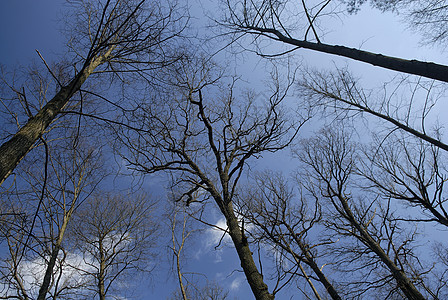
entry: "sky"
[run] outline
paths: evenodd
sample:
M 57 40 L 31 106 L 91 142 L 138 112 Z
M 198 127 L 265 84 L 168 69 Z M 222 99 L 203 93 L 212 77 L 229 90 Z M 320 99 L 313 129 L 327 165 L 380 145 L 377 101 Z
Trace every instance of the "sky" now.
M 13 1 L 8 0 L 0 2 L 0 24 L 2 29 L 0 33 L 1 48 L 0 49 L 0 63 L 10 66 L 26 65 L 31 60 L 38 60 L 35 50 L 39 50 L 44 57 L 54 58 L 56 54 L 60 53 L 64 43 L 64 39 L 59 32 L 57 20 L 60 18 L 60 13 L 65 7 L 64 1 L 40 0 L 36 1 L 30 0 L 25 0 Z
M 0 5 L 0 63 L 8 69 L 19 68 L 29 65 L 33 61 L 40 64 L 35 48 L 49 61 L 57 61 L 60 54 L 64 53 L 64 38 L 58 29 L 60 12 L 67 8 L 61 0 L 1 0 Z M 350 16 L 343 20 L 334 19 L 328 28 L 332 28 L 325 37 L 326 43 L 344 45 L 393 56 L 411 59 L 430 60 L 443 64 L 448 64 L 448 58 L 438 49 L 428 48 L 419 44 L 419 35 L 410 33 L 393 13 L 380 13 L 365 7 L 356 15 Z M 201 239 L 195 246 L 192 260 L 185 266 L 187 270 L 206 274 L 210 280 L 215 280 L 230 290 L 230 298 L 249 299 L 253 298 L 241 272 L 232 272 L 240 267 L 233 248 L 225 245 L 218 250 L 213 250 L 220 237 L 220 233 L 211 229 L 201 233 Z M 349 61 L 331 56 L 302 49 L 301 60 L 307 64 L 323 68 L 336 63 L 348 65 L 352 71 L 362 74 L 365 81 L 381 83 L 385 78 L 392 78 L 395 74 L 391 71 L 382 70 L 362 63 Z M 156 272 L 156 276 L 152 276 L 150 284 L 143 286 L 142 292 L 149 299 L 163 299 L 171 295 L 176 287 L 175 277 L 167 275 L 171 269 Z M 254 86 L 260 85 L 261 79 L 253 73 L 263 73 L 263 64 L 260 58 L 254 55 L 246 55 L 243 63 L 235 69 Z M 278 295 L 278 299 L 302 299 L 301 295 L 287 293 Z M 286 157 L 275 160 L 278 168 L 287 168 L 289 159 Z M 261 167 L 273 164 L 268 155 L 264 161 L 257 162 Z M 219 225 L 223 225 L 223 219 L 216 215 L 213 220 Z M 204 0 L 201 6 L 207 8 L 212 4 Z M 196 1 L 190 5 L 199 5 Z

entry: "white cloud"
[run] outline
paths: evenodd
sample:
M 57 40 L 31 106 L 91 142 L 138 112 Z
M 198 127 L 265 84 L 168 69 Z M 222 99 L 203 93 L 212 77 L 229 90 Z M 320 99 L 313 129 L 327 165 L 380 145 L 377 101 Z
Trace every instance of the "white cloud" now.
M 222 217 L 214 224 L 215 226 L 208 229 L 207 232 L 206 246 L 209 247 L 216 247 L 219 243 L 221 240 L 221 245 L 226 243 L 230 243 L 231 239 L 227 232 L 226 234 L 225 232 L 224 238 L 223 236 L 225 229 L 226 231 L 227 226 L 226 221 L 224 217 Z M 253 225 L 245 223 L 244 226 L 244 230 L 249 232 L 252 228 L 253 230 Z M 242 226 L 242 217 L 238 216 L 237 215 L 239 222 L 240 226 Z
M 238 277 L 234 279 L 230 285 L 230 290 L 235 291 L 237 291 L 240 287 L 243 282 L 243 277 Z
M 87 283 L 88 279 L 80 274 L 79 269 L 90 271 L 93 267 L 84 261 L 83 256 L 73 253 L 67 252 L 65 259 L 63 262 L 63 271 L 61 276 L 59 279 L 59 290 L 66 288 L 83 285 Z M 19 268 L 19 273 L 21 276 L 24 288 L 30 297 L 34 297 L 37 296 L 39 288 L 44 277 L 47 265 L 46 261 L 43 258 L 39 257 L 32 260 L 23 260 Z M 61 252 L 54 270 L 56 273 L 60 268 L 63 255 Z M 4 296 L 11 296 L 17 293 L 11 285 L 8 295 Z M 2 291 L 6 290 L 7 286 L 3 285 L 2 287 Z
M 207 230 L 207 238 L 205 241 L 207 248 L 214 247 L 218 246 L 221 240 L 221 244 L 223 244 L 223 242 L 229 242 L 231 241 L 230 237 L 226 232 L 224 238 L 223 236 L 225 229 L 226 231 L 227 226 L 226 222 L 224 218 L 220 218 L 214 225 L 217 227 L 212 227 L 208 229 Z

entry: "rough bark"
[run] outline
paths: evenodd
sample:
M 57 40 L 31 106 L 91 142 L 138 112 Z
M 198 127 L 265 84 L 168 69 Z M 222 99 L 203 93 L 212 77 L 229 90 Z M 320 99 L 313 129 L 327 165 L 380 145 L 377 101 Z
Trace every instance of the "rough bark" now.
M 81 87 L 86 80 L 94 71 L 98 66 L 107 60 L 113 50 L 112 46 L 106 53 L 93 59 L 78 75 L 74 77 L 68 85 L 61 87 L 58 93 L 33 117 L 9 140 L 0 146 L 0 186 L 4 181 L 10 175 L 18 164 L 23 158 L 32 148 L 35 143 L 61 111 L 71 98 Z
M 65 217 L 61 228 L 58 235 L 57 241 L 53 247 L 49 262 L 48 263 L 42 284 L 40 288 L 37 300 L 45 300 L 47 294 L 50 287 L 51 279 L 58 255 L 61 248 L 62 243 L 65 232 L 72 214 L 75 207 L 73 204 L 68 213 Z
M 230 237 L 231 237 L 238 254 L 244 272 L 253 293 L 257 300 L 273 300 L 275 296 L 269 293 L 267 285 L 264 283 L 262 274 L 260 274 L 253 259 L 253 255 L 250 249 L 246 236 L 239 226 L 237 217 L 235 216 L 232 203 L 231 202 L 226 205 L 226 210 L 225 215 Z
M 418 290 L 411 281 L 406 275 L 391 259 L 384 251 L 380 245 L 376 242 L 363 226 L 357 222 L 346 200 L 341 194 L 337 196 L 341 203 L 344 210 L 347 218 L 352 225 L 357 229 L 360 234 L 362 238 L 362 242 L 368 246 L 380 259 L 387 267 L 390 270 L 391 274 L 398 284 L 399 287 L 408 299 L 419 299 L 424 300 L 425 298 Z
M 314 258 L 313 257 L 310 253 L 308 249 L 301 241 L 301 240 L 296 237 L 295 236 L 295 240 L 299 246 L 305 258 L 304 262 L 310 267 L 319 279 L 319 280 L 324 286 L 327 291 L 334 300 L 338 300 L 342 299 L 339 295 L 338 293 L 331 283 L 316 263 Z
M 284 35 L 276 29 L 249 26 L 241 28 L 255 34 L 268 34 L 269 37 L 287 44 L 293 45 L 302 48 L 344 57 L 371 64 L 380 67 L 392 70 L 437 80 L 444 82 L 448 82 L 448 66 L 438 64 L 431 62 L 426 62 L 415 60 L 408 60 L 384 55 L 338 45 L 333 45 L 318 43 L 295 39 Z

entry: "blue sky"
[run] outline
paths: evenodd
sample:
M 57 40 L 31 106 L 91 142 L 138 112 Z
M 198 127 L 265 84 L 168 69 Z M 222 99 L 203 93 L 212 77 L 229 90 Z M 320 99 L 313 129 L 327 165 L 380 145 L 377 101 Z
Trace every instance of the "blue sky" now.
M 66 8 L 64 1 L 48 0 L 1 0 L 0 5 L 0 63 L 11 69 L 29 64 L 33 61 L 41 63 L 34 49 L 39 50 L 48 61 L 57 61 L 59 55 L 64 53 L 64 39 L 59 31 L 58 24 L 59 12 Z M 348 17 L 342 26 L 341 20 L 334 20 L 334 30 L 330 30 L 326 38 L 327 43 L 341 44 L 374 52 L 379 52 L 387 55 L 435 61 L 444 64 L 448 63 L 448 59 L 436 49 L 425 48 L 418 45 L 419 37 L 415 35 L 410 35 L 393 14 L 384 14 L 364 8 L 358 15 Z M 210 230 L 203 233 L 200 240 L 196 242 L 194 250 L 187 250 L 194 253 L 193 257 L 185 267 L 186 270 L 206 274 L 210 280 L 215 280 L 222 284 L 224 288 L 230 289 L 231 300 L 236 295 L 241 299 L 252 299 L 251 293 L 241 273 L 232 271 L 239 268 L 239 263 L 236 257 L 236 252 L 232 247 L 224 246 L 222 250 L 213 251 L 213 242 L 216 242 L 216 233 Z M 351 70 L 364 74 L 366 79 L 380 82 L 386 77 L 394 77 L 394 72 L 377 69 L 362 63 L 347 61 L 337 58 L 304 50 L 301 54 L 303 61 L 310 65 L 325 67 L 336 62 L 349 65 Z M 163 299 L 168 296 L 176 289 L 175 278 L 168 275 L 170 268 L 166 263 L 152 278 L 149 286 L 142 286 L 142 290 L 149 299 Z M 245 63 L 238 68 L 248 81 L 255 81 L 259 79 L 249 75 L 258 71 L 263 72 L 263 64 L 256 64 L 261 59 L 249 55 Z M 277 299 L 303 299 L 300 295 L 292 295 L 288 293 L 279 295 Z M 273 161 L 266 160 L 258 162 L 262 166 L 269 165 Z M 212 221 L 223 222 L 217 214 Z M 288 158 L 283 164 L 288 165 Z
M 0 52 L 0 63 L 14 66 L 19 64 L 26 65 L 29 61 L 38 59 L 35 49 L 39 50 L 45 57 L 53 58 L 61 50 L 64 40 L 59 33 L 57 20 L 60 16 L 59 13 L 64 7 L 64 1 L 38 0 L 39 1 L 27 0 L 23 0 L 13 1 L 7 0 L 0 2 L 0 39 L 1 43 Z

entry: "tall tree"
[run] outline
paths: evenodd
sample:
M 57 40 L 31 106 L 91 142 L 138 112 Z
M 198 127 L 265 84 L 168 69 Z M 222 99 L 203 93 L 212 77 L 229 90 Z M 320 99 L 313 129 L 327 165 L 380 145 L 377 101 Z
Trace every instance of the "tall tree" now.
M 172 299 L 181 299 L 185 300 L 192 299 L 215 300 L 223 300 L 227 299 L 229 293 L 216 282 L 210 281 L 206 278 L 205 283 L 200 283 L 195 280 L 198 275 L 202 277 L 205 275 L 185 271 L 184 262 L 190 258 L 186 254 L 188 249 L 192 249 L 194 244 L 194 240 L 198 241 L 197 236 L 203 232 L 202 229 L 197 227 L 199 222 L 195 221 L 196 215 L 202 213 L 202 207 L 197 212 L 191 207 L 186 207 L 184 203 L 175 203 L 173 210 L 170 214 L 169 218 L 171 223 L 171 242 L 169 247 L 173 254 L 173 262 L 179 288 L 173 295 Z
M 178 85 L 174 92 L 169 94 L 164 103 L 143 103 L 130 120 L 133 127 L 140 130 L 127 129 L 117 135 L 128 150 L 122 154 L 131 169 L 148 174 L 160 171 L 166 171 L 173 175 L 173 186 L 182 191 L 180 199 L 185 200 L 187 204 L 198 200 L 191 196 L 197 191 L 205 191 L 205 197 L 213 200 L 226 220 L 228 231 L 237 252 L 242 268 L 254 295 L 258 299 L 271 299 L 275 296 L 270 293 L 262 275 L 256 265 L 244 229 L 239 222 L 234 206 L 234 197 L 244 169 L 249 160 L 266 152 L 275 152 L 285 148 L 296 135 L 302 123 L 291 123 L 287 121 L 286 113 L 281 107 L 290 85 L 283 90 L 280 86 L 280 81 L 277 77 L 273 86 L 273 92 L 267 99 L 267 103 L 259 103 L 255 93 L 248 92 L 241 101 L 237 101 L 234 87 L 236 83 L 232 80 L 227 88 L 218 85 L 219 81 L 213 75 L 215 71 L 208 61 L 193 58 L 191 61 L 183 61 L 177 70 Z
M 331 280 L 325 274 L 323 267 L 319 266 L 318 242 L 313 243 L 309 236 L 313 236 L 314 226 L 320 222 L 322 217 L 319 204 L 316 200 L 312 208 L 308 206 L 311 202 L 300 196 L 300 192 L 295 193 L 286 180 L 279 174 L 271 172 L 266 172 L 257 176 L 255 186 L 251 189 L 249 188 L 242 192 L 241 198 L 238 202 L 238 206 L 241 210 L 241 214 L 248 223 L 254 225 L 255 229 L 251 230 L 251 237 L 256 241 L 270 246 L 276 254 L 276 265 L 283 273 L 279 278 L 284 278 L 285 284 L 276 283 L 278 290 L 290 281 L 304 278 L 316 298 L 323 299 L 313 281 L 321 283 L 332 299 L 342 299 Z M 308 266 L 313 274 L 308 275 L 303 265 Z M 304 291 L 305 295 L 310 293 Z
M 389 281 L 388 276 L 392 277 L 396 282 L 396 289 L 400 289 L 402 294 L 409 299 L 422 299 L 426 298 L 417 287 L 413 278 L 420 278 L 426 272 L 413 267 L 413 261 L 416 257 L 410 245 L 413 239 L 405 239 L 401 244 L 395 235 L 401 230 L 399 223 L 391 213 L 389 208 L 383 209 L 384 214 L 378 212 L 382 206 L 378 196 L 373 193 L 357 192 L 355 183 L 357 162 L 359 161 L 354 143 L 350 142 L 347 135 L 333 130 L 329 130 L 314 138 L 307 140 L 302 151 L 298 154 L 301 160 L 309 167 L 306 172 L 308 180 L 308 189 L 314 196 L 330 204 L 334 213 L 326 222 L 329 226 L 342 235 L 353 237 L 360 242 L 355 248 L 353 254 L 360 253 L 360 257 L 371 260 L 364 266 L 382 265 L 389 275 L 370 283 L 369 289 L 377 285 L 383 285 Z M 344 250 L 343 246 L 339 244 L 339 251 Z M 365 253 L 371 253 L 375 258 L 370 256 Z M 348 262 L 354 261 L 349 259 L 343 259 Z M 366 272 L 372 271 L 370 266 Z M 361 250 L 360 245 L 367 250 Z M 367 281 L 367 276 L 362 281 Z M 424 289 L 425 284 L 421 283 Z
M 340 56 L 396 71 L 420 76 L 448 83 L 448 66 L 435 63 L 394 57 L 339 45 L 327 44 L 323 42 L 319 32 L 319 19 L 323 16 L 334 13 L 335 9 L 336 2 L 329 0 L 318 3 L 303 0 L 298 6 L 290 1 L 239 1 L 225 0 L 227 12 L 220 23 L 239 35 L 248 34 L 252 36 L 256 45 L 258 41 L 265 38 L 292 46 L 286 53 L 300 49 L 307 49 L 328 54 Z M 440 8 L 442 11 L 447 8 L 441 4 Z M 263 55 L 262 49 L 256 49 Z
M 71 287 L 60 280 L 62 270 L 64 247 L 67 228 L 76 209 L 95 188 L 101 179 L 101 161 L 99 152 L 85 145 L 84 141 L 78 139 L 78 143 L 74 144 L 73 139 L 60 139 L 58 145 L 54 148 L 45 143 L 45 153 L 41 154 L 46 157 L 47 164 L 43 170 L 39 164 L 28 163 L 21 166 L 21 174 L 17 188 L 6 194 L 10 207 L 21 207 L 21 213 L 23 217 L 7 223 L 2 230 L 2 235 L 8 240 L 9 255 L 3 255 L 4 280 L 21 287 L 16 295 L 21 295 L 25 298 L 32 297 L 39 299 L 46 299 L 49 293 L 55 297 L 70 293 Z M 32 271 L 25 266 L 34 264 L 38 274 L 36 278 L 30 275 Z M 36 151 L 33 156 L 38 160 L 41 158 Z M 21 278 L 28 278 L 27 281 Z
M 127 278 L 131 277 L 135 281 L 140 271 L 146 274 L 154 268 L 151 259 L 154 255 L 153 248 L 157 243 L 158 227 L 152 216 L 155 204 L 148 200 L 145 195 L 125 195 L 106 193 L 101 193 L 97 191 L 94 196 L 88 199 L 75 215 L 70 230 L 70 238 L 73 246 L 72 251 L 77 251 L 83 258 L 83 266 L 78 268 L 79 276 L 86 278 L 90 284 L 84 287 L 87 291 L 91 291 L 91 295 L 103 300 L 117 292 L 123 294 L 123 290 L 117 287 L 119 282 L 124 283 Z
M 181 24 L 181 17 L 175 15 L 173 6 L 164 7 L 158 2 L 127 0 L 86 1 L 71 1 L 77 10 L 71 23 L 75 36 L 71 39 L 69 45 L 76 55 L 74 59 L 75 73 L 67 80 L 61 80 L 43 59 L 46 66 L 58 85 L 58 92 L 34 114 L 30 118 L 12 137 L 0 146 L 0 185 L 4 182 L 24 156 L 29 152 L 48 127 L 60 114 L 73 96 L 79 92 L 84 83 L 92 74 L 130 72 L 137 72 L 141 75 L 176 60 L 176 53 L 167 47 L 172 38 L 176 37 L 183 28 Z M 21 89 L 17 89 L 17 96 L 21 102 L 27 103 L 31 101 Z

